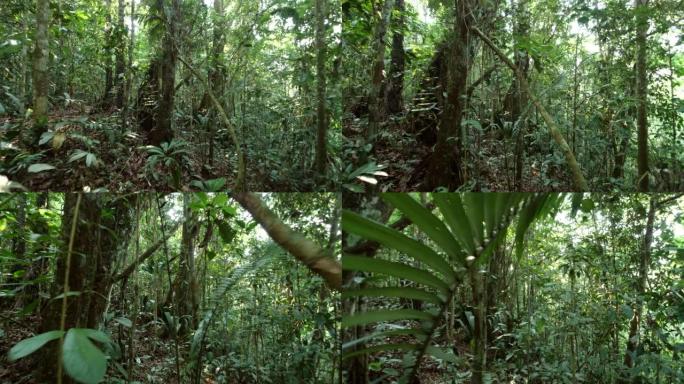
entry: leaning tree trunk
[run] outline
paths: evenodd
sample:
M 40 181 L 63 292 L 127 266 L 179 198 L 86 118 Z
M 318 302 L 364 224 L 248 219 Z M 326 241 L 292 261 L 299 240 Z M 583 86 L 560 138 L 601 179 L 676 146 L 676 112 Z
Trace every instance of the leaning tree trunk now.
M 48 32 L 50 13 L 49 0 L 36 0 L 36 16 L 35 47 L 33 57 L 33 123 L 34 125 L 30 136 L 27 141 L 31 146 L 36 146 L 39 139 L 43 132 L 47 131 L 48 116 L 48 98 L 49 78 L 48 65 L 49 53 Z
M 646 193 L 649 189 L 648 143 L 647 106 L 647 45 L 648 17 L 648 0 L 635 0 L 636 15 L 636 40 L 637 52 L 636 56 L 637 104 L 638 149 L 637 163 L 638 167 L 638 190 Z
M 405 16 L 405 4 L 404 0 L 395 0 L 395 10 L 392 14 L 391 24 L 394 30 L 392 40 L 391 62 L 388 81 L 386 107 L 389 114 L 397 114 L 403 112 L 403 90 L 405 63 L 404 40 Z
M 317 66 L 316 64 L 317 80 L 317 135 L 315 155 L 315 169 L 319 176 L 323 176 L 326 172 L 327 156 L 327 139 L 328 121 L 326 109 L 326 77 L 325 72 L 326 50 L 325 34 L 326 0 L 316 0 L 315 8 L 316 22 L 315 32 L 316 36 Z

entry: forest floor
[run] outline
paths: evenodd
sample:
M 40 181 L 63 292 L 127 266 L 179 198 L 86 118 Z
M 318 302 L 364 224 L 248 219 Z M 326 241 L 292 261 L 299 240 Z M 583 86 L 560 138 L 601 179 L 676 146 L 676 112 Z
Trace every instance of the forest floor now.
M 541 159 L 529 159 L 526 163 L 527 168 L 523 172 L 520 188 L 514 186 L 513 173 L 514 155 L 507 150 L 503 141 L 495 137 L 483 136 L 476 146 L 467 149 L 463 161 L 467 164 L 465 177 L 466 181 L 461 189 L 469 191 L 532 191 L 536 192 L 572 189 L 570 176 L 563 173 L 560 167 Z M 378 165 L 384 166 L 383 171 L 387 172 L 389 176 L 381 179 L 379 183 L 381 191 L 416 191 L 425 190 L 421 185 L 427 171 L 427 164 L 433 149 L 421 143 L 408 127 L 407 121 L 403 119 L 390 120 L 381 128 L 372 155 Z M 347 139 L 355 148 L 362 148 L 365 141 L 364 134 L 367 123 L 365 119 L 346 119 L 344 130 Z
M 136 326 L 134 341 L 136 361 L 132 381 L 148 383 L 180 384 L 175 374 L 174 343 L 171 338 L 161 339 L 158 334 L 161 328 L 159 323 L 151 321 Z M 16 311 L 6 310 L 0 313 L 0 384 L 41 384 L 38 380 L 32 377 L 32 373 L 37 370 L 38 361 L 29 357 L 11 363 L 7 362 L 7 351 L 19 341 L 38 334 L 37 328 L 41 318 L 37 315 L 27 316 L 18 320 Z M 108 368 L 108 376 L 113 377 L 125 377 L 121 372 L 124 368 L 119 365 L 120 361 L 113 363 L 111 359 Z M 115 322 L 109 322 L 112 324 L 106 331 L 116 343 L 119 333 Z M 206 372 L 203 375 L 203 383 L 209 384 L 214 382 L 211 374 Z M 181 344 L 180 349 L 181 356 L 187 356 L 189 346 Z M 123 342 L 127 343 L 127 339 Z
M 223 180 L 219 190 L 232 189 L 237 173 L 237 157 L 233 150 L 217 146 L 215 159 L 211 166 L 207 154 L 207 145 L 198 143 L 202 138 L 190 127 L 176 137 L 183 143 L 182 151 L 158 158 L 157 164 L 151 165 L 151 153 L 145 143 L 145 139 L 140 133 L 121 129 L 121 117 L 116 113 L 107 113 L 84 115 L 78 111 L 64 111 L 49 116 L 49 130 L 55 134 L 43 140 L 38 153 L 23 144 L 20 136 L 31 129 L 30 120 L 11 118 L 0 118 L 0 172 L 31 191 L 75 191 L 84 190 L 117 192 L 150 191 L 189 191 L 206 189 L 206 180 Z M 247 150 L 246 189 L 254 191 L 306 191 L 317 189 L 313 174 L 295 178 L 287 176 L 288 168 L 264 154 Z M 37 172 L 29 172 L 31 164 L 45 164 L 54 167 Z

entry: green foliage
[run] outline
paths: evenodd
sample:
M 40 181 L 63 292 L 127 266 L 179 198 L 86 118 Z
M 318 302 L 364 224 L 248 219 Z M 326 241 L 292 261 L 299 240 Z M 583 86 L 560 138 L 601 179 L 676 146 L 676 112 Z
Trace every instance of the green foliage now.
M 50 331 L 23 340 L 12 347 L 8 353 L 8 360 L 13 361 L 22 358 L 31 354 L 39 349 L 50 341 L 58 339 L 64 335 L 64 331 L 56 330 Z
M 391 344 L 382 344 L 361 348 L 350 348 L 358 344 L 359 340 L 349 340 L 343 347 L 343 357 L 347 358 L 360 354 L 369 354 L 381 351 L 394 350 L 415 351 L 415 361 L 407 366 L 403 376 L 404 380 L 413 376 L 427 353 L 443 361 L 458 361 L 451 351 L 431 343 L 440 325 L 440 321 L 456 290 L 464 279 L 465 272 L 485 263 L 495 248 L 506 236 L 509 225 L 517 220 L 516 235 L 520 243 L 529 225 L 535 220 L 549 213 L 550 208 L 560 204 L 561 198 L 557 195 L 505 194 L 432 194 L 434 201 L 445 217 L 441 219 L 407 194 L 383 194 L 382 198 L 412 222 L 434 245 L 430 246 L 386 225 L 375 222 L 355 213 L 347 211 L 343 213 L 342 228 L 348 233 L 366 240 L 376 241 L 388 249 L 392 249 L 411 258 L 413 262 L 387 260 L 350 255 L 343 255 L 343 269 L 368 273 L 374 276 L 386 276 L 412 281 L 418 288 L 393 285 L 394 279 L 386 280 L 391 284 L 386 288 L 363 288 L 344 292 L 342 297 L 376 297 L 385 293 L 392 297 L 411 298 L 425 303 L 422 309 L 369 309 L 344 316 L 342 322 L 344 328 L 362 325 L 376 324 L 377 330 L 381 329 L 382 324 L 407 331 L 416 336 L 413 343 Z M 380 333 L 375 335 L 383 337 L 387 335 Z
M 90 339 L 103 343 L 112 343 L 111 339 L 103 332 L 91 329 L 81 328 L 72 328 L 67 331 L 64 338 L 61 352 L 64 368 L 71 377 L 79 382 L 87 384 L 95 384 L 101 382 L 106 372 L 107 359 L 100 349 L 93 344 Z M 54 330 L 23 340 L 10 349 L 7 356 L 12 361 L 25 357 L 35 352 L 49 342 L 61 338 L 66 332 L 59 330 Z
M 189 162 L 189 158 L 190 152 L 188 143 L 182 140 L 173 140 L 170 142 L 161 143 L 159 147 L 155 146 L 147 146 L 142 148 L 149 154 L 145 166 L 147 173 L 151 175 L 154 180 L 159 180 L 163 173 L 157 169 L 157 165 L 162 165 L 164 170 L 170 174 L 167 179 L 169 186 L 176 188 L 180 187 L 181 179 L 184 166 Z

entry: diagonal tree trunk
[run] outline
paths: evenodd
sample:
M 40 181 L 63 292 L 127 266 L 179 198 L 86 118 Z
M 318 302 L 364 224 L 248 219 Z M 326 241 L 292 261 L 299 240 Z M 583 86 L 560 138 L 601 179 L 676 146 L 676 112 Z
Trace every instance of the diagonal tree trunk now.
M 274 241 L 286 250 L 315 273 L 321 276 L 329 287 L 335 290 L 341 290 L 341 266 L 337 259 L 328 253 L 319 245 L 293 230 L 275 215 L 261 200 L 256 194 L 245 192 L 230 195 L 251 214 L 255 221 L 259 223 Z

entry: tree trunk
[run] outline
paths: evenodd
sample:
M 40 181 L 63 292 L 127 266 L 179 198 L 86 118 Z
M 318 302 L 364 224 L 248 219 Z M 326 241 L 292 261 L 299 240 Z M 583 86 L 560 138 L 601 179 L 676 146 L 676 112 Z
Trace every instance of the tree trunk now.
M 392 9 L 393 0 L 384 0 L 379 20 L 377 20 L 373 41 L 373 62 L 371 74 L 371 88 L 369 100 L 369 120 L 367 132 L 367 141 L 372 143 L 379 130 L 379 126 L 384 114 L 384 95 L 383 88 L 384 78 L 385 39 L 389 19 Z
M 513 81 L 505 98 L 504 103 L 504 118 L 510 122 L 513 130 L 517 131 L 515 138 L 515 163 L 514 184 L 516 190 L 521 190 L 522 184 L 522 174 L 524 155 L 523 139 L 526 131 L 525 129 L 526 123 L 520 120 L 523 108 L 528 103 L 527 96 L 522 90 L 518 77 L 514 76 Z M 527 0 L 521 0 L 517 2 L 516 15 L 516 24 L 515 39 L 519 42 L 529 38 L 529 16 L 527 12 Z M 515 51 L 515 64 L 526 80 L 528 76 L 529 66 L 529 56 L 526 50 L 520 49 Z M 514 128 L 517 123 L 517 130 Z
M 157 0 L 157 6 L 162 14 L 167 14 L 169 18 L 167 21 L 167 29 L 164 37 L 162 41 L 162 49 L 161 59 L 159 63 L 161 72 L 161 92 L 156 115 L 156 125 L 150 133 L 149 138 L 150 143 L 157 146 L 163 142 L 170 142 L 173 138 L 173 122 L 175 90 L 175 77 L 177 58 L 177 51 L 176 42 L 178 38 L 178 29 L 180 14 L 180 7 L 179 0 L 172 0 L 171 9 L 168 13 L 164 12 L 165 6 L 163 0 Z
M 479 266 L 472 265 L 470 270 L 471 280 L 471 286 L 473 298 L 474 317 L 475 317 L 473 333 L 473 342 L 474 348 L 472 366 L 471 365 L 472 374 L 470 384 L 483 384 L 483 375 L 486 369 L 486 346 L 487 342 L 486 337 L 487 333 L 486 320 L 486 285 L 483 281 L 483 274 L 479 273 Z
M 125 78 L 126 64 L 125 53 L 126 55 L 125 42 L 126 31 L 125 22 L 125 4 L 124 0 L 118 0 L 118 28 L 120 33 L 115 34 L 117 38 L 116 43 L 116 50 L 115 79 L 114 83 L 116 88 L 116 95 L 115 104 L 117 108 L 122 108 L 124 104 L 125 86 Z
M 462 178 L 460 169 L 462 147 L 461 136 L 461 122 L 464 105 L 464 96 L 467 92 L 466 83 L 475 52 L 473 39 L 466 22 L 469 7 L 466 1 L 455 0 L 455 11 L 452 35 L 447 48 L 446 67 L 446 87 L 447 95 L 444 108 L 441 117 L 441 124 L 437 136 L 437 141 L 428 164 L 427 174 L 424 187 L 431 190 L 441 186 L 454 189 L 462 184 Z
M 223 62 L 223 53 L 225 45 L 225 35 L 223 30 L 224 18 L 224 5 L 223 0 L 214 0 L 213 30 L 213 38 L 211 60 L 211 66 L 208 75 L 209 86 L 212 87 L 214 95 L 220 98 L 223 94 L 225 86 L 225 66 Z M 218 124 L 216 111 L 211 111 L 209 117 L 209 149 L 208 151 L 209 165 L 213 166 L 214 161 L 215 145 L 216 127 Z M 206 91 L 200 104 L 202 109 L 210 106 L 212 102 L 207 91 Z
M 652 196 L 649 202 L 649 206 L 645 231 L 639 259 L 639 275 L 635 288 L 636 297 L 632 319 L 630 321 L 626 352 L 624 358 L 624 364 L 629 368 L 634 367 L 634 358 L 640 343 L 640 338 L 639 334 L 644 302 L 644 297 L 646 288 L 648 272 L 651 256 L 651 247 L 653 239 L 654 225 L 656 205 L 656 197 Z M 631 381 L 622 379 L 621 383 L 627 383 Z
M 77 211 L 76 205 L 78 194 L 65 194 L 64 210 L 61 233 L 63 247 L 58 257 L 54 283 L 51 290 L 51 297 L 64 293 L 65 273 L 69 264 L 69 278 L 68 282 L 69 292 L 79 292 L 73 296 L 67 296 L 67 306 L 64 330 L 79 327 L 97 329 L 106 305 L 106 299 L 112 282 L 111 273 L 115 257 L 127 247 L 128 231 L 131 225 L 127 200 L 119 199 L 112 203 L 107 201 L 106 195 L 98 194 L 83 194 Z M 62 309 L 62 299 L 49 301 L 44 310 L 41 332 L 59 329 Z M 58 362 L 57 343 L 52 343 L 43 353 L 42 379 L 53 382 Z M 67 245 L 70 244 L 72 223 L 76 219 L 72 250 L 70 254 L 71 262 L 67 263 L 69 254 Z M 109 215 L 103 215 L 104 209 L 114 213 Z M 65 383 L 71 382 L 65 377 Z
M 112 98 L 113 80 L 112 58 L 113 36 L 111 10 L 111 4 L 112 0 L 105 0 L 105 10 L 106 14 L 105 19 L 104 40 L 105 38 L 104 48 L 105 85 L 101 103 L 101 108 L 104 110 L 108 109 L 111 105 L 113 97 Z
M 33 58 L 33 121 L 34 125 L 28 141 L 30 145 L 37 146 L 37 142 L 42 134 L 47 130 L 47 125 L 49 77 L 48 67 L 49 53 L 48 31 L 50 14 L 49 0 L 36 0 L 36 30 L 34 38 L 35 42 L 35 46 Z
M 638 171 L 638 190 L 646 193 L 649 189 L 648 143 L 647 104 L 647 33 L 649 24 L 648 21 L 648 0 L 635 0 L 636 20 L 636 44 L 637 48 L 636 61 L 636 80 L 638 143 L 638 155 L 637 159 Z
M 178 272 L 179 278 L 178 284 L 174 285 L 176 289 L 175 295 L 175 302 L 177 310 L 176 315 L 180 318 L 190 319 L 187 321 L 182 321 L 179 335 L 186 335 L 197 326 L 197 315 L 199 298 L 198 293 L 198 287 L 196 278 L 194 256 L 194 241 L 199 231 L 199 224 L 195 219 L 192 211 L 190 208 L 190 202 L 191 196 L 187 194 L 183 194 L 183 201 L 185 221 L 183 222 L 181 245 L 181 254 L 179 258 L 179 268 Z
M 391 62 L 389 74 L 387 96 L 387 112 L 391 114 L 397 114 L 403 112 L 403 90 L 405 63 L 404 40 L 405 16 L 405 4 L 404 0 L 395 0 L 395 10 L 392 14 L 391 24 L 394 29 L 392 41 Z
M 315 169 L 319 176 L 323 176 L 326 172 L 327 156 L 327 139 L 328 121 L 326 109 L 326 77 L 325 72 L 326 50 L 325 31 L 326 7 L 325 0 L 316 0 L 315 9 L 316 19 L 315 36 L 316 40 L 317 62 L 316 68 L 317 76 L 317 134 L 315 158 Z

